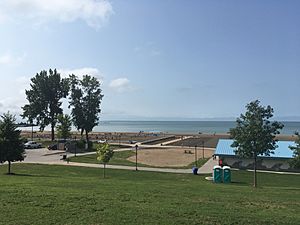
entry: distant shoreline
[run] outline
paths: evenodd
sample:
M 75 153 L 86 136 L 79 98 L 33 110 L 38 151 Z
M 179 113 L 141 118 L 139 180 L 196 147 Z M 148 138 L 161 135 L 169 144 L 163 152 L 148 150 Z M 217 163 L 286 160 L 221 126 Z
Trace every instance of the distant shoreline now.
M 147 137 L 147 139 L 154 139 L 162 137 L 174 136 L 178 138 L 188 136 L 195 138 L 207 138 L 226 139 L 230 139 L 230 134 L 226 133 L 213 133 L 215 134 L 207 133 L 196 134 L 188 133 L 167 133 L 161 132 L 157 133 L 149 132 L 90 132 L 89 135 L 90 140 L 94 140 L 111 139 L 117 142 L 120 140 L 127 139 L 129 140 L 140 137 Z M 40 131 L 33 131 L 33 137 L 43 139 L 43 138 L 47 139 L 51 139 L 51 131 L 38 132 Z M 297 139 L 297 135 L 281 134 L 276 136 L 277 140 L 288 141 L 293 141 Z M 71 139 L 81 140 L 80 132 L 72 131 L 71 134 Z M 31 138 L 32 132 L 30 131 L 21 131 L 21 135 L 27 138 Z M 85 135 L 82 136 L 85 138 Z

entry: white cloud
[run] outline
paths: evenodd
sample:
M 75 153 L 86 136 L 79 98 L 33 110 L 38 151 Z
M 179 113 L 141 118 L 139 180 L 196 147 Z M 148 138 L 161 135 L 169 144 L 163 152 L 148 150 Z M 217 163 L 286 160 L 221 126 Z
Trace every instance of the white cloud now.
M 17 65 L 21 64 L 24 60 L 26 56 L 26 54 L 24 54 L 21 56 L 15 56 L 10 53 L 5 53 L 7 54 L 0 55 L 0 64 L 5 65 Z
M 134 52 L 139 55 L 146 55 L 153 56 L 153 57 L 162 55 L 163 52 L 160 50 L 159 49 L 154 42 L 147 42 L 143 44 L 138 46 L 135 46 L 133 49 Z
M 33 22 L 36 24 L 40 24 L 45 23 L 50 21 L 71 22 L 78 20 L 83 20 L 90 26 L 97 29 L 107 22 L 109 18 L 113 13 L 112 4 L 107 0 L 0 0 L 0 22 L 11 20 L 19 22 L 19 21 L 28 20 Z
M 117 78 L 119 79 L 115 79 L 110 82 L 109 87 L 114 91 L 121 93 L 123 93 L 123 92 L 132 90 L 132 87 L 130 85 L 130 81 L 126 78 Z
M 100 72 L 97 68 L 87 67 L 83 67 L 85 68 L 69 69 L 58 69 L 59 74 L 60 73 L 62 77 L 67 77 L 72 74 L 77 75 L 75 76 L 82 77 L 84 75 L 90 75 L 96 77 L 101 81 L 103 81 L 103 77 Z
M 158 56 L 162 54 L 161 51 L 157 50 L 158 49 L 154 49 L 152 50 L 151 51 L 151 55 L 154 56 Z

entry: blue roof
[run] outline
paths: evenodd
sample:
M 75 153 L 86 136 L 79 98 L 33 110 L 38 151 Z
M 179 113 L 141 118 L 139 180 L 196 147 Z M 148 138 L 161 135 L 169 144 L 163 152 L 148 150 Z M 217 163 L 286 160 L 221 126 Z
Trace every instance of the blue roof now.
M 291 146 L 295 146 L 295 142 L 291 141 L 278 141 L 277 143 L 278 147 L 274 150 L 274 154 L 272 154 L 269 156 L 263 156 L 261 157 L 274 158 L 293 158 L 293 151 L 288 147 Z M 235 156 L 234 148 L 230 146 L 233 142 L 233 140 L 224 139 L 220 139 L 216 148 L 215 155 L 222 156 Z

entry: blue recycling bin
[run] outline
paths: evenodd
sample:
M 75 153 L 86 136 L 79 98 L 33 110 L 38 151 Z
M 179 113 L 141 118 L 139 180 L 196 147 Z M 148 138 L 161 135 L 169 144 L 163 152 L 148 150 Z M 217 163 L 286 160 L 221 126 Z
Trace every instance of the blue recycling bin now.
M 193 167 L 192 170 L 193 174 L 196 175 L 197 175 L 198 169 L 198 167 Z

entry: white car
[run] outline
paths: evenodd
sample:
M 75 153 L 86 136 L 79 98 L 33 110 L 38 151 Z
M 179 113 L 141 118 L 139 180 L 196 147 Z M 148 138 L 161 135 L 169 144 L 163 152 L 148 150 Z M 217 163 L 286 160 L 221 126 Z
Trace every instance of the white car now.
M 24 144 L 25 149 L 26 148 L 41 148 L 42 146 L 42 144 L 40 143 L 38 143 L 34 141 L 30 141 Z

